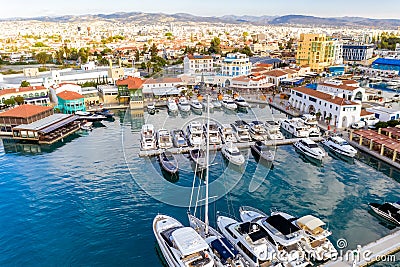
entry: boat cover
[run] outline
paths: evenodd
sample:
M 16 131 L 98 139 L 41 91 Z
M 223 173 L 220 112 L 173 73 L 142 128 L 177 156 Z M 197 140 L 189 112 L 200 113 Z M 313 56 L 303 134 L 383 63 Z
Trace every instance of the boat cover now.
M 306 215 L 297 220 L 298 223 L 303 225 L 305 226 L 312 231 L 313 231 L 317 228 L 325 225 L 325 223 L 318 218 L 315 217 L 311 215 Z
M 268 223 L 271 225 L 285 236 L 296 232 L 300 230 L 297 226 L 293 225 L 292 223 L 282 216 L 278 214 L 276 215 L 274 215 L 267 218 L 266 221 Z
M 238 252 L 228 241 L 225 237 L 221 239 L 215 239 L 215 240 L 211 242 L 211 247 L 215 250 L 217 251 L 220 256 L 221 260 L 222 263 L 225 264 L 229 258 L 234 258 L 238 253 Z

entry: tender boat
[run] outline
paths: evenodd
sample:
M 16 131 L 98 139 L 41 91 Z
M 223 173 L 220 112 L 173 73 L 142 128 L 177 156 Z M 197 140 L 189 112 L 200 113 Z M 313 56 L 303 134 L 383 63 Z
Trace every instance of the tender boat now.
M 198 146 L 204 144 L 204 139 L 202 125 L 200 122 L 196 121 L 191 121 L 187 127 L 187 140 L 191 146 Z
M 171 133 L 172 138 L 173 142 L 173 145 L 178 148 L 181 147 L 186 147 L 187 145 L 186 139 L 183 130 L 179 129 L 177 130 L 172 130 Z
M 339 156 L 344 156 L 348 157 L 353 158 L 357 155 L 357 150 L 350 145 L 347 141 L 342 138 L 338 136 L 332 136 L 322 141 L 322 144 L 326 146 L 330 151 Z
M 276 244 L 268 232 L 251 222 L 245 222 L 241 223 L 231 218 L 224 216 L 217 216 L 217 225 L 219 230 L 234 246 L 244 257 L 251 267 L 262 266 L 281 266 L 276 256 Z
M 245 159 L 243 155 L 242 155 L 237 147 L 231 142 L 226 142 L 226 143 L 222 145 L 221 152 L 224 157 L 230 162 L 235 165 L 240 166 L 244 164 L 245 163 Z
M 153 150 L 157 148 L 156 144 L 156 140 L 155 136 L 154 127 L 152 124 L 144 124 L 141 129 L 141 139 L 140 137 L 141 143 L 141 149 L 144 150 Z
M 309 137 L 309 131 L 307 126 L 305 125 L 303 120 L 299 118 L 294 118 L 292 119 L 286 119 L 281 122 L 281 127 L 285 130 L 291 134 L 295 137 L 300 138 L 305 137 Z
M 208 164 L 207 163 L 206 156 L 204 150 L 196 148 L 189 151 L 191 152 L 189 153 L 190 157 L 194 162 L 196 166 L 196 169 L 201 170 L 206 169 Z
M 168 265 L 168 266 L 181 267 L 213 267 L 214 263 L 209 246 L 193 228 L 189 227 L 184 227 L 178 220 L 166 215 L 157 215 L 153 221 L 153 231 L 161 251 Z
M 158 147 L 161 149 L 167 149 L 172 147 L 173 146 L 171 136 L 167 129 L 159 129 L 157 133 L 157 139 Z
M 170 98 L 169 100 L 168 98 L 167 107 L 169 112 L 176 112 L 178 111 L 178 107 L 174 99 Z
M 234 131 L 235 136 L 238 142 L 249 142 L 251 141 L 251 137 L 249 133 L 249 127 L 247 123 L 242 120 L 238 120 L 231 124 L 232 127 Z
M 93 121 L 99 121 L 107 119 L 107 117 L 103 115 L 97 114 L 93 114 L 89 112 L 82 111 L 78 111 L 74 114 L 78 116 L 78 120 Z
M 156 107 L 154 103 L 149 103 L 147 106 L 147 112 L 152 115 L 154 115 L 156 112 Z
M 250 125 L 250 129 L 249 132 L 252 139 L 257 141 L 261 141 L 268 140 L 268 135 L 263 123 L 260 121 L 253 121 L 248 125 Z
M 163 151 L 159 156 L 159 161 L 163 169 L 167 172 L 171 174 L 174 174 L 178 172 L 178 162 L 175 157 L 172 153 L 168 151 Z
M 237 105 L 233 100 L 232 98 L 228 97 L 225 96 L 222 100 L 222 106 L 227 109 L 230 110 L 235 110 L 237 109 Z
M 85 123 L 80 125 L 80 129 L 83 130 L 88 131 L 92 131 L 92 128 L 93 122 L 85 122 Z
M 302 119 L 303 120 L 305 125 L 308 126 L 309 133 L 309 137 L 320 137 L 321 135 L 320 128 L 318 127 L 318 123 L 317 119 L 315 115 L 307 114 L 303 114 Z
M 248 108 L 249 106 L 249 105 L 245 100 L 244 98 L 239 96 L 239 97 L 234 100 L 235 104 L 236 102 L 237 107 L 242 108 Z
M 271 120 L 269 120 L 264 124 L 266 128 L 267 134 L 269 140 L 283 140 L 284 138 L 284 137 L 280 130 L 280 123 L 277 121 Z
M 178 106 L 179 110 L 183 112 L 189 112 L 191 108 L 190 105 L 189 101 L 186 98 L 182 97 L 179 99 Z
M 190 104 L 191 107 L 193 111 L 201 112 L 203 108 L 203 106 L 197 99 L 193 99 Z
M 209 144 L 216 145 L 222 144 L 221 143 L 221 137 L 219 132 L 217 123 L 213 122 L 210 122 L 209 125 L 209 129 L 208 133 L 209 139 Z M 207 127 L 208 126 L 204 125 L 203 126 L 204 135 L 207 136 Z
M 96 111 L 95 114 L 102 115 L 106 117 L 107 118 L 112 118 L 114 115 L 115 114 L 108 109 L 104 109 L 104 108 L 99 111 Z
M 302 139 L 301 139 L 295 143 L 294 144 L 294 148 L 295 146 L 296 150 L 308 157 L 318 160 L 318 161 L 322 161 L 325 156 L 325 153 L 315 142 L 308 138 L 304 138 Z
M 284 266 L 290 266 L 303 267 L 311 264 L 307 261 L 306 261 L 301 247 L 299 246 L 302 238 L 300 228 L 291 223 L 292 222 L 279 214 L 272 214 L 269 216 L 258 210 L 251 207 L 243 206 L 240 209 L 240 216 L 243 222 L 250 224 L 253 229 L 262 229 L 271 238 L 270 242 L 274 245 L 275 251 L 279 256 L 279 260 L 283 263 Z
M 80 116 L 88 116 L 93 115 L 89 112 L 83 111 L 77 111 L 76 110 L 75 115 Z
M 269 147 L 264 145 L 261 141 L 257 141 L 254 145 L 251 146 L 251 150 L 253 154 L 257 160 L 262 162 L 263 163 L 270 163 L 274 160 L 275 154 Z
M 222 103 L 218 100 L 216 99 L 211 102 L 214 106 L 214 108 L 216 108 L 220 109 L 222 107 Z
M 225 124 L 221 126 L 220 125 L 219 130 L 221 137 L 223 143 L 230 142 L 237 142 L 237 140 L 234 134 L 233 130 L 231 126 L 227 124 Z
M 400 226 L 400 201 L 399 201 L 395 203 L 386 202 L 382 204 L 376 203 L 370 203 L 368 204 L 371 209 L 377 214 L 385 219 L 390 221 L 395 224 Z

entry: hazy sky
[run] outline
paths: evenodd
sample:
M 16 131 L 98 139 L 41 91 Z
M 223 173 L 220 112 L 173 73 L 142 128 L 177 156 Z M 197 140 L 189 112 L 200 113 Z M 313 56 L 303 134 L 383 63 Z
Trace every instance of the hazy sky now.
M 0 18 L 19 17 L 27 17 L 48 16 L 73 14 L 89 14 L 123 12 L 137 11 L 146 12 L 180 13 L 181 12 L 205 16 L 238 15 L 279 15 L 296 14 L 320 16 L 325 17 L 348 16 L 358 16 L 374 18 L 396 18 L 400 19 L 400 0 L 196 0 L 198 1 L 189 0 L 77 0 L 1 0 Z

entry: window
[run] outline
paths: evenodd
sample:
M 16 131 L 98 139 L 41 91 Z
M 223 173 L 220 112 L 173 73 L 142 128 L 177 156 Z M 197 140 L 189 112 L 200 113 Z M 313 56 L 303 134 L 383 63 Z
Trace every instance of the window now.
M 316 98 L 312 97 L 309 97 L 309 100 L 313 102 L 317 102 Z

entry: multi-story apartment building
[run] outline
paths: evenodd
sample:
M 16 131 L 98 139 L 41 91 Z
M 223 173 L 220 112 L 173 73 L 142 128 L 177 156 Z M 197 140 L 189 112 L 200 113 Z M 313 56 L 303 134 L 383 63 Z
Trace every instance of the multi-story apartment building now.
M 184 59 L 184 74 L 193 73 L 212 72 L 213 70 L 213 59 L 211 56 L 201 55 L 187 55 Z
M 300 39 L 298 43 L 298 48 L 296 58 L 296 63 L 301 66 L 310 66 L 311 71 L 320 72 L 324 71 L 324 69 L 334 64 L 335 64 L 335 46 L 337 43 L 337 41 L 332 40 L 324 34 L 301 34 Z
M 344 45 L 343 46 L 343 59 L 346 61 L 362 61 L 370 59 L 373 57 L 374 48 L 374 44 L 346 44 Z
M 237 77 L 238 76 L 246 76 L 250 74 L 252 65 L 247 55 L 239 53 L 230 53 L 223 59 L 222 64 L 221 70 L 223 76 Z
M 48 89 L 42 86 L 31 86 L 29 87 L 12 88 L 4 89 L 0 90 L 0 104 L 4 104 L 5 100 L 10 99 L 12 99 L 16 97 L 23 97 L 24 99 L 24 103 L 26 104 L 37 105 L 45 106 L 50 104 L 49 94 L 48 93 Z

